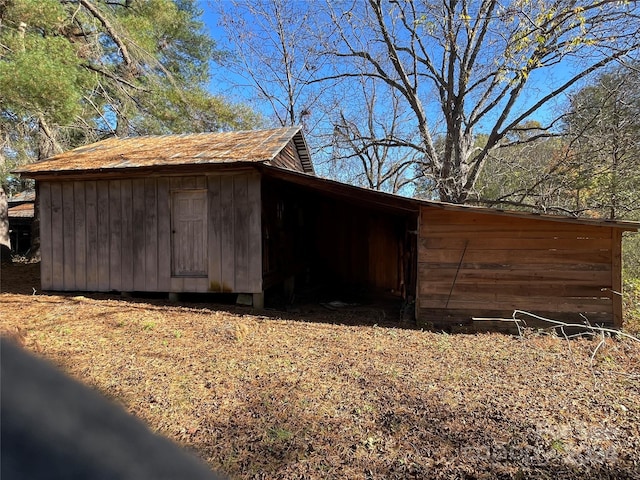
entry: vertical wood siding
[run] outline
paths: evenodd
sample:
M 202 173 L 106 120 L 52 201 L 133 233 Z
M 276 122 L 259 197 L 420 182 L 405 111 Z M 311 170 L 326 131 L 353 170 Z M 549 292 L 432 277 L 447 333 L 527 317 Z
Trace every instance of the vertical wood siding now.
M 206 176 L 158 177 L 88 181 L 42 181 L 39 186 L 41 216 L 42 288 L 46 290 L 77 291 L 170 291 L 259 293 L 262 288 L 262 273 L 260 189 L 260 177 L 256 172 Z M 208 242 L 207 255 L 208 273 L 203 277 L 171 277 L 171 191 L 197 189 L 207 191 Z
M 62 184 L 52 184 L 51 189 L 51 244 L 50 248 L 52 253 L 52 284 L 52 288 L 61 290 L 64 289 L 64 249 L 63 232 L 64 232 L 63 221 Z
M 616 286 L 615 261 L 619 240 L 610 227 L 588 226 L 535 219 L 512 218 L 471 212 L 453 212 L 422 206 L 418 250 L 418 295 L 417 316 L 421 321 L 452 322 L 468 320 L 472 317 L 500 315 L 510 317 L 514 308 L 541 314 L 580 319 L 578 313 L 583 313 L 592 322 L 614 323 L 613 315 L 620 307 L 620 298 L 609 290 Z
M 329 276 L 325 279 L 333 285 L 342 285 L 350 287 L 366 287 L 381 291 L 391 292 L 400 295 L 404 281 L 401 268 L 404 219 L 363 208 L 332 199 L 323 199 L 311 205 L 309 223 L 313 225 L 313 254 L 316 258 L 316 268 Z
M 51 184 L 47 182 L 43 183 L 39 183 L 37 187 L 37 193 L 39 196 L 41 243 L 41 262 L 40 266 L 41 274 L 41 285 L 43 289 L 48 290 L 53 289 L 53 279 L 52 266 L 53 264 L 51 227 L 52 219 L 52 207 Z
M 261 201 L 260 175 L 253 173 L 215 176 L 209 177 L 208 187 L 209 193 L 209 234 L 208 238 L 209 268 L 209 291 L 218 292 L 234 292 L 257 293 L 262 292 Z
M 171 248 L 171 230 L 170 215 L 164 214 L 159 214 L 157 228 L 158 234 L 157 247 L 159 252 L 170 252 Z M 170 207 L 170 179 L 165 177 L 161 177 L 157 179 L 157 194 L 158 202 L 157 207 L 159 212 L 168 211 Z M 159 261 L 157 269 L 158 275 L 157 290 L 164 292 L 171 291 L 171 261 Z
M 120 244 L 121 248 L 121 285 L 122 291 L 134 291 L 134 251 L 133 242 L 134 234 L 133 205 L 133 185 L 131 179 L 125 179 L 120 182 L 120 202 L 121 208 L 120 212 L 121 224 L 121 240 Z
M 75 256 L 74 257 L 76 267 L 75 272 L 75 279 L 76 289 L 81 290 L 86 290 L 87 286 L 86 263 L 87 259 L 86 250 L 87 235 L 86 234 L 86 193 L 82 182 L 73 182 L 74 196 L 74 214 L 75 218 L 74 229 Z
M 97 247 L 98 239 L 97 206 L 97 183 L 93 181 L 82 182 L 84 187 L 85 195 L 86 234 L 86 265 L 87 291 L 94 291 L 98 290 L 98 258 Z M 41 243 L 44 243 L 46 239 L 45 232 L 41 231 Z

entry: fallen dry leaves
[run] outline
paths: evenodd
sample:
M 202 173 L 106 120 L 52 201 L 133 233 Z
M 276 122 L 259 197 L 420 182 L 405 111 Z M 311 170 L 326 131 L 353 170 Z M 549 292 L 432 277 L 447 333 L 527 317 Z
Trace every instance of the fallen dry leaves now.
M 367 323 L 366 310 L 345 321 L 345 313 L 315 311 L 285 318 L 282 311 L 253 316 L 249 309 L 206 305 L 168 305 L 158 301 L 102 296 L 29 295 L 25 293 L 0 293 L 0 330 L 19 336 L 25 347 L 46 357 L 77 378 L 119 402 L 158 431 L 194 451 L 216 469 L 238 479 L 283 478 L 640 478 L 640 346 L 632 341 L 609 339 L 591 359 L 599 340 L 572 340 L 532 334 L 524 339 L 497 334 L 454 335 L 371 325 L 349 325 L 344 323 Z M 2 273 L 3 292 L 11 281 L 11 268 Z

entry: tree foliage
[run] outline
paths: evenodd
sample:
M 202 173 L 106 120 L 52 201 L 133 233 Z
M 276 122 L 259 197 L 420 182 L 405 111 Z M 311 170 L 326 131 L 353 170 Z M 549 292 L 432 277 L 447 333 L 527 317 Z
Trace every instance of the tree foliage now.
M 599 75 L 596 81 L 582 89 L 571 98 L 570 109 L 566 118 L 565 131 L 569 142 L 572 165 L 572 178 L 571 192 L 577 208 L 604 218 L 633 220 L 640 221 L 640 144 L 638 140 L 640 133 L 640 70 L 637 63 L 617 67 Z M 637 290 L 637 285 L 640 278 L 640 236 L 633 234 L 623 238 L 623 270 L 631 291 Z
M 640 127 L 640 71 L 632 65 L 618 65 L 599 74 L 590 82 L 572 94 L 562 114 L 562 127 L 554 137 L 547 138 L 538 122 L 525 123 L 507 137 L 511 142 L 495 150 L 487 162 L 477 184 L 477 200 L 484 204 L 503 205 L 614 219 L 627 219 L 636 220 L 640 218 L 640 146 L 637 140 Z
M 48 156 L 58 151 L 109 136 L 204 131 L 249 126 L 257 120 L 249 110 L 207 92 L 210 60 L 221 55 L 203 28 L 196 0 L 1 0 L 0 5 L 0 99 L 1 156 L 4 164 L 14 164 Z
M 572 96 L 570 107 L 565 124 L 566 134 L 570 142 L 570 151 L 575 173 L 574 188 L 578 207 L 594 211 L 599 216 L 612 219 L 640 219 L 640 145 L 637 140 L 640 133 L 640 70 L 634 66 L 620 66 L 615 69 L 602 73 L 592 85 L 587 86 Z
M 568 157 L 565 139 L 560 136 L 548 136 L 539 121 L 528 121 L 506 136 L 506 142 L 490 153 L 478 178 L 472 197 L 472 201 L 487 206 L 507 207 L 513 209 L 528 210 L 575 215 L 582 213 L 575 209 L 571 186 L 574 166 Z M 477 138 L 478 148 L 482 148 L 487 136 L 480 134 Z

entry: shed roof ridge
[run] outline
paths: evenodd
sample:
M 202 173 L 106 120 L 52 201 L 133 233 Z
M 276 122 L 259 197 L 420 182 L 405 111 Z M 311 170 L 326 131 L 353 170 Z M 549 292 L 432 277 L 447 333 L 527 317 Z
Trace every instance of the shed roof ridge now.
M 258 129 L 251 129 L 213 132 L 199 132 L 175 134 L 156 134 L 120 137 L 116 136 L 110 137 L 91 144 L 77 147 L 71 151 L 89 147 L 93 145 L 97 145 L 103 142 L 111 140 L 132 141 L 147 139 L 170 138 L 181 137 L 179 138 L 202 136 L 232 136 L 244 134 L 267 132 L 272 132 L 269 136 L 260 143 L 256 148 L 266 143 L 279 133 L 284 137 L 289 137 L 288 141 L 294 137 L 297 132 L 301 130 L 301 126 L 291 126 L 287 127 L 278 127 Z
M 96 144 L 106 140 L 115 139 L 124 140 L 148 138 L 165 138 L 176 137 L 199 136 L 234 134 L 238 134 L 260 132 L 283 130 L 299 129 L 299 127 L 273 127 L 271 128 L 250 129 L 236 130 L 224 130 L 216 131 L 194 132 L 173 133 L 161 134 L 131 135 L 123 136 L 121 137 L 117 135 L 100 140 Z M 76 148 L 83 148 L 81 146 Z
M 120 136 L 116 135 L 108 137 L 93 143 L 76 147 L 69 152 L 90 151 L 99 148 L 106 143 L 110 143 L 114 141 L 125 142 L 132 142 L 149 139 L 159 139 L 182 138 L 202 136 L 227 136 L 253 133 L 268 132 L 273 132 L 262 144 L 266 143 L 267 140 L 272 138 L 277 132 L 288 132 L 295 130 L 290 136 L 291 138 L 302 128 L 297 125 L 292 127 L 279 127 L 256 129 L 246 129 L 242 130 L 201 132 L 183 133 L 156 134 Z M 60 155 L 56 154 L 42 161 L 56 158 Z

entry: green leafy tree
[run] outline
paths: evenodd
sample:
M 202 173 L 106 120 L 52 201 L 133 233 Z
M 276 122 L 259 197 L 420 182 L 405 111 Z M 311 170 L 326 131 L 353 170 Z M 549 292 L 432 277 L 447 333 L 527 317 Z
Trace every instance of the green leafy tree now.
M 596 81 L 577 92 L 572 98 L 565 124 L 565 132 L 571 143 L 571 157 L 573 165 L 572 188 L 576 204 L 593 215 L 614 219 L 640 220 L 640 144 L 638 140 L 640 133 L 640 66 L 636 64 L 622 65 L 601 74 Z M 623 241 L 623 269 L 630 291 L 636 290 L 640 274 L 640 238 L 636 233 L 625 237 Z
M 249 110 L 208 93 L 209 61 L 221 55 L 203 28 L 196 0 L 1 0 L 0 5 L 0 123 L 4 161 L 15 163 L 46 157 L 61 150 L 112 135 L 131 135 L 159 133 L 205 131 L 249 126 L 258 120 Z
M 570 102 L 562 118 L 563 126 L 551 137 L 542 130 L 539 122 L 526 122 L 506 137 L 511 143 L 504 143 L 490 155 L 478 182 L 477 199 L 484 203 L 513 205 L 518 207 L 561 211 L 575 215 L 585 215 L 614 219 L 640 219 L 640 147 L 637 140 L 640 127 L 640 71 L 634 67 L 623 65 L 600 74 L 591 82 L 570 96 Z

